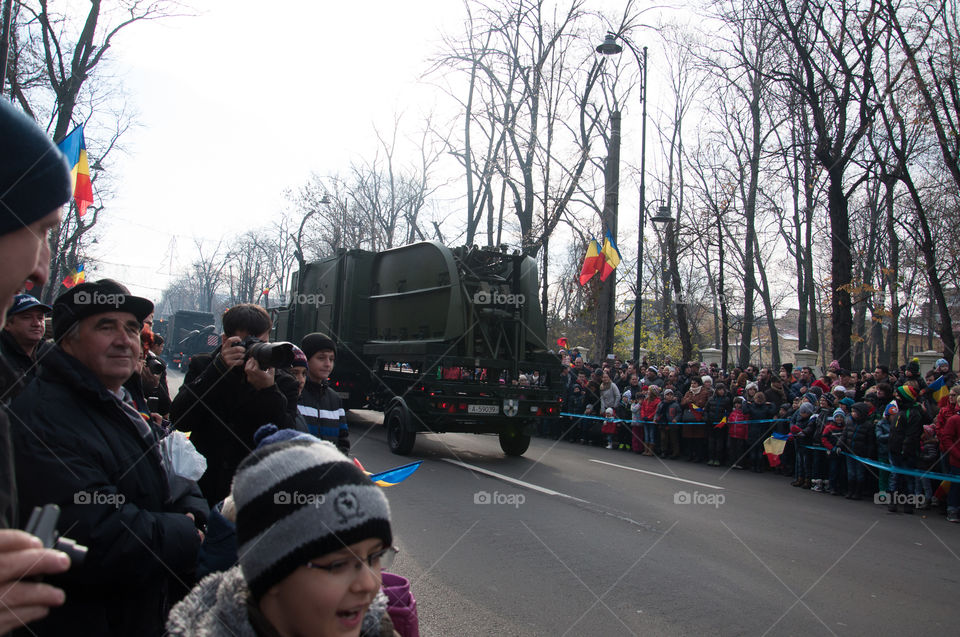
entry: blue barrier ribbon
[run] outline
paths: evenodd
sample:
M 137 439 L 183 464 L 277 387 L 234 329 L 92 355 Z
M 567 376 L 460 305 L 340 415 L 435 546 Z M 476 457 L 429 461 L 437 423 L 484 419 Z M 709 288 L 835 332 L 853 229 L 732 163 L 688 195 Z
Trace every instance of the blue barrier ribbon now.
M 648 421 L 637 421 L 622 419 L 609 419 L 602 416 L 589 416 L 585 414 L 575 414 L 563 412 L 559 415 L 574 418 L 581 418 L 597 420 L 630 423 L 637 422 L 642 423 Z M 668 426 L 677 425 L 708 425 L 707 421 L 694 421 L 690 422 L 654 423 L 659 425 L 664 424 Z M 786 422 L 790 419 L 767 419 L 765 420 L 758 420 L 738 421 L 747 424 L 756 423 Z
M 841 450 L 840 455 L 847 456 L 869 466 L 890 472 L 941 481 L 956 482 L 960 482 L 960 475 L 952 474 L 945 474 L 929 471 L 921 471 L 902 467 L 898 467 L 870 459 L 860 457 L 856 455 L 845 452 Z M 818 446 L 805 445 L 803 447 L 811 450 L 829 452 L 826 448 Z

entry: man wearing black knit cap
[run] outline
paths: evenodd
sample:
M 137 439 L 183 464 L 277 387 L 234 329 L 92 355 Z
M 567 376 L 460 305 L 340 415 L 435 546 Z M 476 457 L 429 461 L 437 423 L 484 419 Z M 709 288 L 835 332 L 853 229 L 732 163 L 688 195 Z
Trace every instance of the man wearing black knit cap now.
M 0 328 L 14 299 L 27 280 L 39 287 L 47 282 L 50 256 L 47 233 L 59 224 L 62 206 L 69 200 L 71 193 L 70 175 L 66 160 L 49 138 L 35 123 L 0 97 L 0 139 L 4 148 L 0 155 Z M 45 616 L 50 608 L 64 603 L 63 591 L 46 584 L 19 580 L 22 577 L 62 572 L 69 567 L 69 557 L 57 551 L 43 550 L 37 538 L 12 528 L 18 524 L 12 449 L 9 439 L 9 422 L 5 407 L 8 389 L 2 379 L 14 377 L 0 356 L 0 569 L 5 575 L 0 580 L 0 590 L 4 590 L 4 603 L 0 605 L 0 634 Z
M 320 332 L 309 334 L 303 338 L 301 348 L 306 356 L 308 364 L 308 379 L 298 401 L 298 410 L 306 422 L 310 433 L 335 444 L 345 455 L 350 451 L 349 434 L 345 414 L 340 397 L 327 383 L 334 366 L 336 351 L 334 340 Z

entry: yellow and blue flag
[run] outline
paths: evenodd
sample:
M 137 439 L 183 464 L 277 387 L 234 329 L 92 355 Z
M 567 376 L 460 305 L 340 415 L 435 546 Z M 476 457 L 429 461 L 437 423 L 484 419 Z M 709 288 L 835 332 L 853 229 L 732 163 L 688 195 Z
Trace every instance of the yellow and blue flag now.
M 604 258 L 601 270 L 600 281 L 605 281 L 608 276 L 614 271 L 621 261 L 620 253 L 609 231 L 607 231 L 601 252 Z

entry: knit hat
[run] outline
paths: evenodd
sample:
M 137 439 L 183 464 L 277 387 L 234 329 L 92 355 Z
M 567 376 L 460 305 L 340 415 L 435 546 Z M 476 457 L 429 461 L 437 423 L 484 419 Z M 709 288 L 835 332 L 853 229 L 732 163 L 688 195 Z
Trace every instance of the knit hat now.
M 914 374 L 919 374 L 920 370 L 919 363 L 918 359 L 913 359 L 906 365 L 906 370 Z
M 655 374 L 659 374 L 659 371 L 657 367 L 652 365 L 648 367 L 647 370 L 650 371 L 654 372 Z
M 301 342 L 301 348 L 308 360 L 314 356 L 318 352 L 322 350 L 332 350 L 336 354 L 336 345 L 330 337 L 322 333 L 317 332 L 306 335 Z
M 255 448 L 259 448 L 266 445 L 296 439 L 316 440 L 315 436 L 290 428 L 280 429 L 274 424 L 270 423 L 262 426 L 257 429 L 254 435 Z
M 833 406 L 836 402 L 835 398 L 832 394 L 828 393 L 825 393 L 820 396 L 821 400 L 825 400 L 829 404 L 827 405 Z
M 838 416 L 845 419 L 846 415 L 845 413 L 842 409 L 838 408 L 836 409 L 835 409 L 832 415 L 832 419 L 836 419 Z
M 909 385 L 899 385 L 896 389 L 897 396 L 905 402 L 910 403 L 916 402 L 917 398 L 917 390 Z
M 3 142 L 3 151 L 0 155 L 0 236 L 29 225 L 42 218 L 69 201 L 72 191 L 70 168 L 64 155 L 40 127 L 26 115 L 14 107 L 9 100 L 0 99 L 0 138 Z
M 846 396 L 840 400 L 840 404 L 850 407 L 852 407 L 855 403 L 855 401 L 851 398 Z
M 852 410 L 855 414 L 859 414 L 862 419 L 866 419 L 868 417 L 872 414 L 874 410 L 873 406 L 865 402 L 857 402 L 852 406 Z
M 798 411 L 801 417 L 808 416 L 816 411 L 816 409 L 813 404 L 807 402 L 799 405 Z
M 389 506 L 383 491 L 372 483 L 367 475 L 330 443 L 318 440 L 296 439 L 263 446 L 255 450 L 241 462 L 234 477 L 232 491 L 237 510 L 236 522 L 239 563 L 253 599 L 257 601 L 272 587 L 309 561 L 367 539 L 378 538 L 388 546 L 392 544 Z
M 936 360 L 934 367 L 937 368 L 944 365 L 949 366 L 949 364 L 947 360 L 943 358 L 941 358 Z
M 293 362 L 291 367 L 299 367 L 308 368 L 308 359 L 304 352 L 299 348 L 294 345 L 293 348 Z
M 789 363 L 783 363 L 781 367 L 786 372 L 788 376 L 792 374 L 793 370 L 793 364 Z
M 804 394 L 803 398 L 810 402 L 810 403 L 815 404 L 818 402 L 818 397 L 816 393 L 811 391 Z
M 756 390 L 758 389 L 758 384 L 755 382 L 751 382 L 747 383 L 744 390 L 745 392 L 751 389 L 752 388 Z

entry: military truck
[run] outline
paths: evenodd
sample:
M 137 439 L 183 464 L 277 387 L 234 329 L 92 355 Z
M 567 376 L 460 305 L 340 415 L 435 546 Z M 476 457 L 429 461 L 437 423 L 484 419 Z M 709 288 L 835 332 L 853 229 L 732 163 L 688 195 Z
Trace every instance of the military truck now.
M 526 451 L 537 419 L 556 417 L 560 414 L 560 384 L 557 358 L 546 349 L 546 325 L 539 306 L 536 261 L 532 258 L 492 248 L 463 247 L 450 249 L 437 242 L 421 242 L 377 253 L 353 249 L 302 267 L 292 278 L 291 304 L 276 311 L 276 339 L 299 342 L 306 333 L 324 331 L 338 343 L 337 362 L 330 382 L 349 408 L 364 407 L 383 410 L 389 448 L 402 456 L 411 453 L 418 432 L 465 432 L 498 435 L 504 453 L 517 457 Z M 520 385 L 521 374 L 540 371 L 541 385 Z
M 221 342 L 213 313 L 182 310 L 177 310 L 167 321 L 164 354 L 167 358 L 170 365 L 178 369 L 186 370 L 192 356 L 214 350 Z

